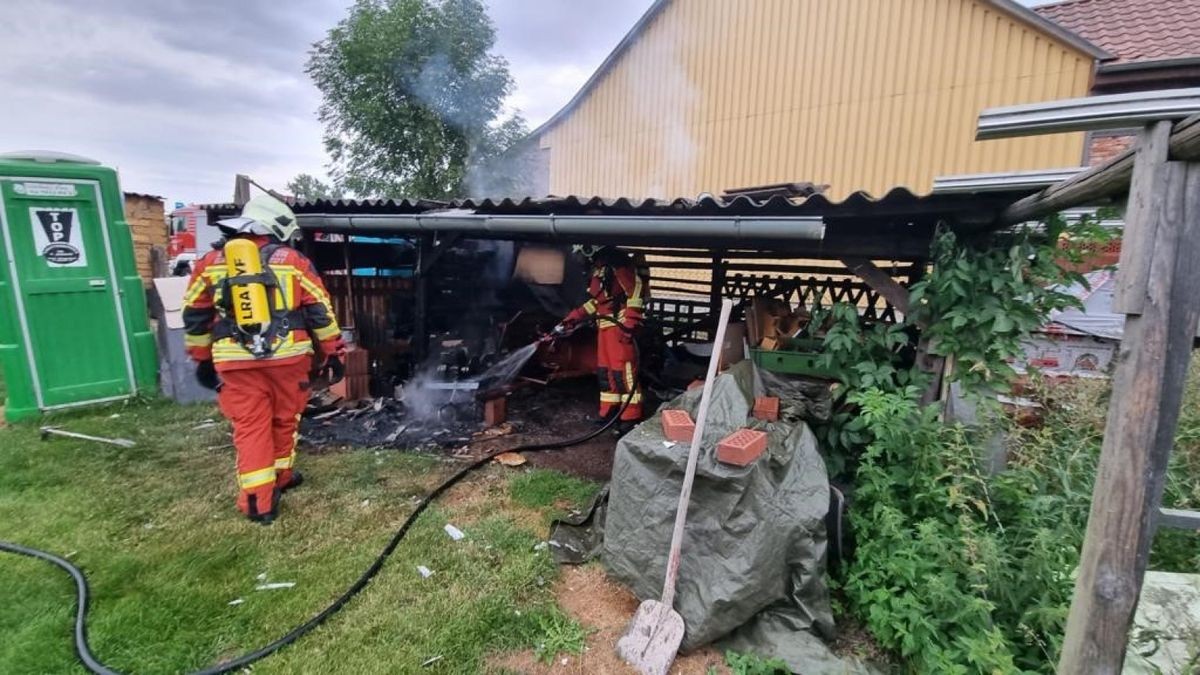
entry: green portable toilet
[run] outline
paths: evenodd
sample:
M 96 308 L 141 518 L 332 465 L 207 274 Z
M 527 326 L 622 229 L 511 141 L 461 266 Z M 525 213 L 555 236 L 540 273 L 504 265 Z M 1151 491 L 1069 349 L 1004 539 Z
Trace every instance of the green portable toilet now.
M 154 338 L 149 330 L 143 289 L 136 268 L 131 235 L 123 214 L 123 200 L 115 171 L 85 158 L 50 152 L 0 153 L 0 357 L 0 364 L 8 391 L 4 417 L 11 422 L 45 411 L 130 397 L 140 392 L 152 392 L 156 385 L 156 360 Z

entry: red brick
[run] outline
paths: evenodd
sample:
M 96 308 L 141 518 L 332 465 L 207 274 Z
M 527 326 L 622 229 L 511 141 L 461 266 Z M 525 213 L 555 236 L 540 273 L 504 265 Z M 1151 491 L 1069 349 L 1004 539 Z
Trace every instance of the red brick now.
M 369 352 L 365 349 L 354 346 L 347 347 L 345 355 L 345 368 L 347 376 L 365 376 L 369 375 Z
M 1087 150 L 1087 157 L 1089 166 L 1095 167 L 1107 162 L 1131 147 L 1135 139 L 1133 135 L 1117 135 L 1096 133 L 1090 140 L 1090 144 Z
M 352 376 L 348 375 L 339 382 L 330 386 L 329 390 L 331 394 L 345 402 L 352 402 L 364 399 L 370 397 L 369 386 L 369 377 L 366 375 L 358 375 Z
M 746 466 L 756 461 L 766 449 L 768 435 L 762 431 L 742 428 L 725 437 L 718 445 L 717 452 L 717 458 L 719 462 L 740 466 Z
M 668 440 L 683 443 L 691 443 L 695 430 L 695 425 L 689 414 L 682 410 L 664 410 L 661 415 L 663 434 Z
M 776 397 L 763 396 L 756 398 L 753 412 L 753 416 L 757 419 L 768 421 L 778 421 L 780 413 L 780 399 Z
M 506 421 L 507 411 L 507 399 L 503 396 L 485 401 L 484 406 L 484 416 L 485 426 L 492 427 L 502 424 Z

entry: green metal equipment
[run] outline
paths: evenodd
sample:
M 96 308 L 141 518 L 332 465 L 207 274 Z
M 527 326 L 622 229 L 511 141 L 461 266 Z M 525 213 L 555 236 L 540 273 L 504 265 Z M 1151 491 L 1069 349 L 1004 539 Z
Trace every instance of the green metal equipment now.
M 123 213 L 123 200 L 115 171 L 85 158 L 49 152 L 0 153 L 0 363 L 7 390 L 5 417 L 9 422 L 32 417 L 44 411 L 125 398 L 156 389 L 157 364 L 153 334 L 149 330 L 142 283 L 137 273 L 130 230 Z
M 837 373 L 821 364 L 822 341 L 802 338 L 783 338 L 777 350 L 769 350 L 754 348 L 750 349 L 752 359 L 755 364 L 769 372 L 824 378 L 835 378 Z

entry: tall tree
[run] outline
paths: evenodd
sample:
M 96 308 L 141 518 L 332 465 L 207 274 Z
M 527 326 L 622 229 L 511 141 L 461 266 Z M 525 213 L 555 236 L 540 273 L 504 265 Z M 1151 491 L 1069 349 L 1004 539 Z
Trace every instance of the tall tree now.
M 299 174 L 286 184 L 286 191 L 300 201 L 314 201 L 324 199 L 328 200 L 339 199 L 342 195 L 340 191 L 309 174 Z
M 495 41 L 495 29 L 480 0 L 357 0 L 346 17 L 313 49 L 306 69 L 324 97 L 318 116 L 325 126 L 324 144 L 332 160 L 331 175 L 337 187 L 361 195 L 442 198 L 467 195 L 471 190 L 467 184 L 471 167 L 493 166 L 511 143 L 525 133 L 524 121 L 516 116 L 504 119 L 502 103 L 514 85 L 505 60 L 491 52 Z

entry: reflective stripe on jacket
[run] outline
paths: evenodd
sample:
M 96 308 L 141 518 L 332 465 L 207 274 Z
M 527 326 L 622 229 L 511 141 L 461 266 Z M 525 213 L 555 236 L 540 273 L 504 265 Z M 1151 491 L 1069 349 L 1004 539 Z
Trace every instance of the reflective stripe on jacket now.
M 638 270 L 633 260 L 625 256 L 624 260 L 598 260 L 593 268 L 588 288 L 589 300 L 566 316 L 567 321 L 580 321 L 588 317 L 598 315 L 615 317 L 621 324 L 630 329 L 638 327 L 644 318 L 645 307 L 650 296 L 649 281 Z M 602 330 L 616 327 L 611 322 L 599 321 L 598 328 Z
M 329 295 L 311 262 L 299 252 L 286 246 L 281 246 L 271 254 L 268 264 L 279 284 L 273 300 L 276 307 L 303 315 L 303 324 L 277 336 L 272 355 L 259 360 L 233 337 L 220 337 L 214 340 L 214 329 L 219 322 L 226 320 L 222 281 L 228 276 L 224 253 L 219 250 L 210 251 L 196 263 L 183 303 L 183 319 L 185 330 L 185 344 L 192 358 L 198 361 L 209 360 L 229 366 L 262 362 L 276 362 L 313 353 L 312 338 L 332 346 L 340 341 L 341 332 L 333 313 Z M 260 249 L 266 242 L 266 238 L 254 238 Z M 332 349 L 322 349 L 327 354 Z

